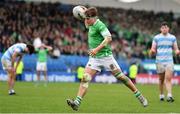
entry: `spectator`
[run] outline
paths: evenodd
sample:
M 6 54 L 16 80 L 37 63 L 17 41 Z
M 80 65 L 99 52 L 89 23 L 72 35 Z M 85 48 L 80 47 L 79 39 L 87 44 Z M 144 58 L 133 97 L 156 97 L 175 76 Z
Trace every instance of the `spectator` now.
M 17 67 L 16 72 L 16 80 L 18 81 L 22 81 L 22 72 L 23 74 L 24 65 L 22 60 L 21 59 Z M 14 67 L 17 65 L 17 62 L 15 62 Z

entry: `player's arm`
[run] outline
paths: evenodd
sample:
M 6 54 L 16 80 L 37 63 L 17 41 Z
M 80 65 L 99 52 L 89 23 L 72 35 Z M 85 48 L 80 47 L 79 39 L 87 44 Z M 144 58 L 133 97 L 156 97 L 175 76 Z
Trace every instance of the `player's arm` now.
M 51 46 L 43 45 L 43 47 L 47 49 L 49 51 L 51 51 L 53 48 Z
M 109 36 L 105 37 L 101 44 L 97 47 L 96 48 L 89 51 L 89 55 L 94 56 L 103 48 L 112 41 L 112 38 L 110 36 L 108 37 Z
M 12 69 L 14 73 L 15 71 L 14 64 L 18 54 L 17 52 L 14 52 L 12 56 L 11 64 L 13 69 Z M 17 65 L 16 64 L 16 66 L 17 66 Z
M 173 45 L 173 48 L 175 52 L 176 55 L 180 55 L 180 51 L 177 44 L 177 43 L 176 39 Z
M 22 55 L 19 55 L 18 58 L 17 63 L 15 67 L 15 72 L 22 58 Z
M 157 45 L 155 41 L 156 40 L 153 40 L 151 48 L 149 53 L 151 57 L 154 53 L 155 55 L 156 53 L 157 47 L 156 49 Z

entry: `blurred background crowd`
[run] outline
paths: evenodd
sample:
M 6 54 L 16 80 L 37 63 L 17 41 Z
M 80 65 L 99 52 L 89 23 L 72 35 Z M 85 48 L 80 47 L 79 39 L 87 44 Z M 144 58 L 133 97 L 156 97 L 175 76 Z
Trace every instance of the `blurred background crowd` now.
M 53 47 L 51 55 L 57 57 L 61 54 L 68 55 L 87 55 L 88 48 L 87 43 L 87 31 L 84 26 L 83 22 L 76 20 L 72 15 L 72 8 L 75 6 L 58 3 L 28 3 L 21 1 L 22 2 L 13 1 L 15 2 L 0 2 L 0 52 L 4 52 L 8 47 L 17 42 L 34 43 L 35 46 L 37 42 L 42 42 Z M 111 44 L 114 54 L 116 58 L 131 58 L 131 57 L 143 59 L 149 58 L 148 54 L 154 34 L 155 36 L 159 31 L 159 26 L 162 21 L 166 21 L 170 24 L 171 28 L 171 33 L 177 36 L 177 42 L 180 37 L 180 32 L 178 33 L 180 26 L 180 18 L 174 18 L 174 14 L 172 12 L 166 13 L 158 12 L 160 13 L 155 13 L 152 11 L 143 11 L 135 10 L 131 9 L 127 10 L 119 8 L 98 8 L 99 12 L 99 17 L 102 21 L 106 23 L 113 37 L 113 40 Z M 180 63 L 179 57 L 175 57 L 175 63 Z

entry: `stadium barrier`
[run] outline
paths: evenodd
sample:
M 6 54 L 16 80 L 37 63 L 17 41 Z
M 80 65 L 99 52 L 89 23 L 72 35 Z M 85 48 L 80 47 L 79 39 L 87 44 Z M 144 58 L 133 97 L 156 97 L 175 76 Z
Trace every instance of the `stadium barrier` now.
M 69 55 L 61 55 L 61 57 L 57 59 L 55 59 L 48 57 L 48 63 L 47 61 L 48 71 L 48 81 L 51 82 L 76 82 L 78 81 L 76 72 L 76 68 L 81 65 L 84 66 L 85 66 L 88 60 L 88 57 L 83 56 Z M 156 73 L 155 61 L 150 59 L 149 59 L 141 62 L 140 65 L 142 66 L 146 73 L 144 74 L 139 74 L 137 77 L 137 83 L 145 84 L 145 83 L 149 84 L 153 84 L 158 83 L 158 77 L 155 75 Z M 37 58 L 35 54 L 33 55 L 26 55 L 23 57 L 24 67 L 24 71 L 22 76 L 22 80 L 25 81 L 35 81 L 37 80 L 36 73 L 36 64 Z M 118 81 L 109 73 L 103 71 L 102 73 L 98 74 L 95 77 L 92 81 L 94 82 L 109 83 L 117 83 Z M 175 77 L 173 79 L 173 83 L 176 84 L 180 84 L 180 65 L 175 65 L 175 74 L 174 72 Z M 128 74 L 128 70 L 129 66 L 128 62 L 125 62 L 128 60 L 125 60 L 117 59 L 118 64 L 120 65 L 122 69 L 125 74 Z M 7 74 L 2 70 L 2 66 L 0 63 L 0 81 L 6 81 L 7 79 Z M 1 52 L 0 55 L 0 59 L 2 55 L 2 53 Z
M 138 76 L 136 78 L 136 82 L 139 84 L 158 84 L 159 82 L 159 80 L 158 75 L 154 75 L 153 73 L 153 75 L 143 74 L 138 74 Z M 172 79 L 172 84 L 176 85 L 180 85 L 180 76 L 174 76 Z

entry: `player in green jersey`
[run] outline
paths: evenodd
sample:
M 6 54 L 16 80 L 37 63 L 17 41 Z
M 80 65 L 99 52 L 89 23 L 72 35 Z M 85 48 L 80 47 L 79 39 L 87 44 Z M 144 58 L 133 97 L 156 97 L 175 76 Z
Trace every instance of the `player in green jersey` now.
M 47 55 L 50 50 L 52 50 L 52 47 L 42 44 L 39 49 L 38 47 L 36 50 L 36 51 L 38 55 L 37 64 L 36 68 L 37 74 L 37 82 L 40 82 L 40 73 L 43 72 L 44 76 L 45 82 L 47 82 L 47 62 L 46 64 L 47 60 Z M 46 86 L 46 83 L 45 84 Z
M 102 67 L 111 72 L 117 79 L 122 81 L 134 94 L 136 97 L 145 108 L 148 104 L 148 102 L 147 100 L 140 92 L 131 81 L 128 77 L 124 75 L 121 69 L 114 58 L 112 54 L 111 48 L 109 44 L 112 40 L 111 34 L 104 23 L 98 19 L 98 12 L 96 8 L 94 7 L 89 7 L 85 12 L 85 17 L 86 15 L 85 21 L 85 25 L 87 29 L 88 27 L 88 41 L 89 49 L 90 49 L 88 53 L 90 57 L 89 56 L 89 60 L 85 68 L 85 70 L 83 78 L 81 81 L 78 93 L 77 92 L 77 96 L 74 100 L 68 99 L 67 98 L 67 103 L 72 109 L 77 111 L 80 105 L 82 100 L 86 93 L 89 85 L 89 83 L 93 77 L 94 77 L 97 72 L 100 72 Z

